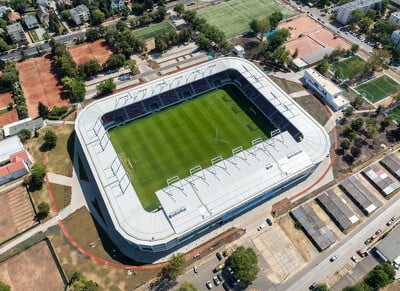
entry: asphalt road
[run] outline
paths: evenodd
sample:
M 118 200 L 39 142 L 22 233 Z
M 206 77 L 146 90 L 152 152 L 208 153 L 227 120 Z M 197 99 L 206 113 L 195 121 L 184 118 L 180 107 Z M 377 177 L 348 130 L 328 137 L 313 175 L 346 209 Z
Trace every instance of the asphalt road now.
M 321 253 L 316 257 L 303 269 L 278 287 L 277 290 L 308 290 L 309 286 L 314 282 L 326 281 L 326 279 L 331 277 L 344 265 L 350 261 L 350 257 L 354 255 L 360 259 L 356 253 L 357 250 L 365 248 L 364 241 L 373 234 L 379 228 L 383 230 L 383 232 L 388 228 L 386 224 L 392 216 L 400 216 L 400 195 L 396 195 L 373 214 L 371 218 L 367 218 L 360 225 L 335 246 L 331 248 L 326 252 Z M 330 263 L 330 259 L 333 255 L 337 255 L 338 257 L 336 261 Z M 370 248 L 375 244 L 371 243 L 368 247 Z

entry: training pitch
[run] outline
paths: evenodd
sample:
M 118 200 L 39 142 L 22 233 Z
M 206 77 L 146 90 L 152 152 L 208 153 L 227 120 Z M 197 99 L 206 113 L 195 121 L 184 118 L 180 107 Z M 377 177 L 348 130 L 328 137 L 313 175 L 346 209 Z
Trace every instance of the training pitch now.
M 399 90 L 400 84 L 388 76 L 387 75 L 383 75 L 371 81 L 369 81 L 357 87 L 356 90 L 370 101 L 373 103 L 375 103 L 393 94 Z
M 265 140 L 273 128 L 269 122 L 242 94 L 236 87 L 229 86 L 221 89 L 211 91 L 193 99 L 117 128 L 110 131 L 110 138 L 115 149 L 122 159 L 125 168 L 131 176 L 132 182 L 144 208 L 148 211 L 155 210 L 160 204 L 154 192 L 167 186 L 166 180 L 174 176 L 178 175 L 181 179 L 190 175 L 189 170 L 199 164 L 203 169 L 211 166 L 211 159 L 220 155 L 225 159 L 232 156 L 232 149 L 241 146 L 245 149 L 252 147 L 251 141 L 259 137 Z
M 249 22 L 254 19 L 258 19 L 270 16 L 274 12 L 282 12 L 284 20 L 285 19 L 296 14 L 294 12 L 287 9 L 283 6 L 272 0 L 249 0 L 245 1 L 241 0 L 231 0 L 222 2 L 219 4 L 210 6 L 197 11 L 199 16 L 203 18 L 209 23 L 215 26 L 219 29 L 224 32 L 226 37 L 230 38 L 250 31 Z
M 400 107 L 397 107 L 387 112 L 388 115 L 393 117 L 393 119 L 397 121 L 399 124 L 400 120 Z
M 349 79 L 349 78 L 352 73 L 352 71 L 358 68 L 359 64 L 365 64 L 366 62 L 361 57 L 357 56 L 353 56 L 351 57 L 346 59 L 342 61 L 335 64 L 331 65 L 331 68 L 330 68 L 333 73 L 336 73 L 337 70 L 340 70 L 338 74 L 339 74 L 340 79 L 345 80 Z
M 136 30 L 133 32 L 136 37 L 145 40 L 156 37 L 156 36 L 167 33 L 175 29 L 167 22 L 162 22 L 151 26 Z

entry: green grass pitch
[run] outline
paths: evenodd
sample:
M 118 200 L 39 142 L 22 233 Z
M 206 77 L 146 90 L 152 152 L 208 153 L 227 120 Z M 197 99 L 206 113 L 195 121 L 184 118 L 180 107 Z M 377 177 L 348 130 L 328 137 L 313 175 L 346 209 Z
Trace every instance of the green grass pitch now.
M 342 61 L 335 64 L 331 65 L 330 69 L 334 74 L 340 67 L 341 71 L 341 76 L 339 77 L 343 80 L 348 80 L 351 72 L 351 70 L 356 64 L 361 63 L 366 63 L 361 57 L 357 56 L 353 56 L 351 57 L 346 59 Z
M 270 0 L 231 0 L 222 2 L 219 4 L 210 6 L 197 11 L 198 15 L 205 19 L 209 23 L 216 26 L 219 29 L 224 32 L 226 37 L 228 38 L 240 35 L 246 32 L 250 31 L 249 22 L 254 19 L 258 19 L 269 16 L 274 12 L 282 12 L 284 19 L 295 15 L 294 12 L 287 9 L 276 1 Z
M 241 146 L 245 149 L 249 148 L 253 139 L 260 137 L 265 141 L 273 128 L 269 122 L 242 94 L 237 88 L 229 86 L 222 89 L 211 91 L 193 99 L 137 120 L 126 125 L 114 129 L 109 132 L 111 141 L 122 160 L 125 168 L 131 176 L 132 182 L 144 208 L 148 211 L 156 209 L 160 204 L 154 192 L 167 186 L 167 179 L 177 175 L 182 179 L 189 176 L 189 169 L 199 165 L 204 169 L 211 166 L 211 159 L 220 155 L 225 159 L 232 155 L 232 149 Z
M 175 29 L 167 22 L 163 22 L 156 24 L 148 27 L 136 30 L 133 32 L 136 37 L 145 40 L 155 37 L 158 35 L 166 33 Z
M 400 122 L 400 107 L 397 107 L 393 109 L 386 113 L 389 114 L 387 115 L 394 117 L 392 118 L 398 122 Z
M 388 76 L 387 75 L 383 75 L 371 81 L 365 83 L 357 87 L 356 89 L 359 93 L 363 95 L 369 100 L 373 103 L 375 103 L 393 94 L 399 90 L 400 84 Z

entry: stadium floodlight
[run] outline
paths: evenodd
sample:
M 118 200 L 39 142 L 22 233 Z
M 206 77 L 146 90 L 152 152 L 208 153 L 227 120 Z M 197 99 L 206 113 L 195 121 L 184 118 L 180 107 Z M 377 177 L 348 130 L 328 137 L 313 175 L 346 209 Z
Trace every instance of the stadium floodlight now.
M 271 138 L 272 138 L 280 134 L 281 134 L 280 129 L 277 129 L 273 130 L 270 132 Z
M 191 178 L 191 181 L 193 184 L 195 177 L 200 178 L 203 180 L 206 180 L 206 178 L 202 168 L 200 165 L 197 165 L 189 170 Z M 201 174 L 198 174 L 199 173 Z
M 211 172 L 215 177 L 217 174 L 215 168 L 218 167 L 226 171 L 227 169 L 227 167 L 225 161 L 222 157 L 223 156 L 217 156 L 211 159 L 211 167 L 207 168 L 207 171 Z
M 235 165 L 237 165 L 237 158 L 239 158 L 243 160 L 247 160 L 247 157 L 244 151 L 243 152 L 243 147 L 241 146 L 237 147 L 232 149 L 232 155 L 234 162 Z M 242 153 L 242 155 L 239 154 Z M 230 162 L 230 159 L 229 160 Z
M 182 181 L 179 176 L 174 176 L 172 177 L 167 179 L 168 190 L 167 190 L 169 195 L 172 196 L 172 187 L 178 188 L 179 190 L 183 191 L 184 189 L 182 183 Z M 186 195 L 185 192 L 184 195 Z

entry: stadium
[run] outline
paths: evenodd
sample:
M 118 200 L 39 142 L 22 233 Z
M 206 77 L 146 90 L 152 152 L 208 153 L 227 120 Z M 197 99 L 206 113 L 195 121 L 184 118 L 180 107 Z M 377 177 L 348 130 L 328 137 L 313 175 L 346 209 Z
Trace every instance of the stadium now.
M 154 254 L 171 250 L 191 241 L 205 233 L 210 229 L 226 222 L 257 205 L 276 196 L 305 178 L 329 155 L 330 140 L 326 130 L 264 74 L 257 66 L 241 58 L 226 57 L 214 60 L 161 78 L 91 103 L 81 110 L 75 122 L 76 139 L 74 161 L 91 212 L 98 223 L 126 256 L 132 257 L 135 250 Z M 153 184 L 156 203 L 144 205 L 142 188 Z M 182 164 L 186 162 L 184 150 L 180 150 L 181 145 L 189 149 L 190 157 L 200 155 L 207 156 L 208 162 L 191 159 L 187 162 L 188 168 L 182 173 Z M 136 166 L 146 163 L 153 174 L 143 178 L 135 172 Z M 174 151 L 177 162 L 167 171 L 163 171 L 176 161 L 163 159 Z M 142 150 L 148 150 L 147 154 L 130 154 L 143 142 Z M 178 134 L 175 130 L 187 124 L 187 130 Z M 172 132 L 173 136 L 157 137 Z M 223 119 L 238 115 L 227 122 Z M 206 138 L 196 138 L 201 132 Z M 232 131 L 230 136 L 222 130 Z M 126 137 L 121 137 L 126 128 Z M 179 140 L 181 135 L 190 135 Z M 145 127 L 151 123 L 153 127 Z

